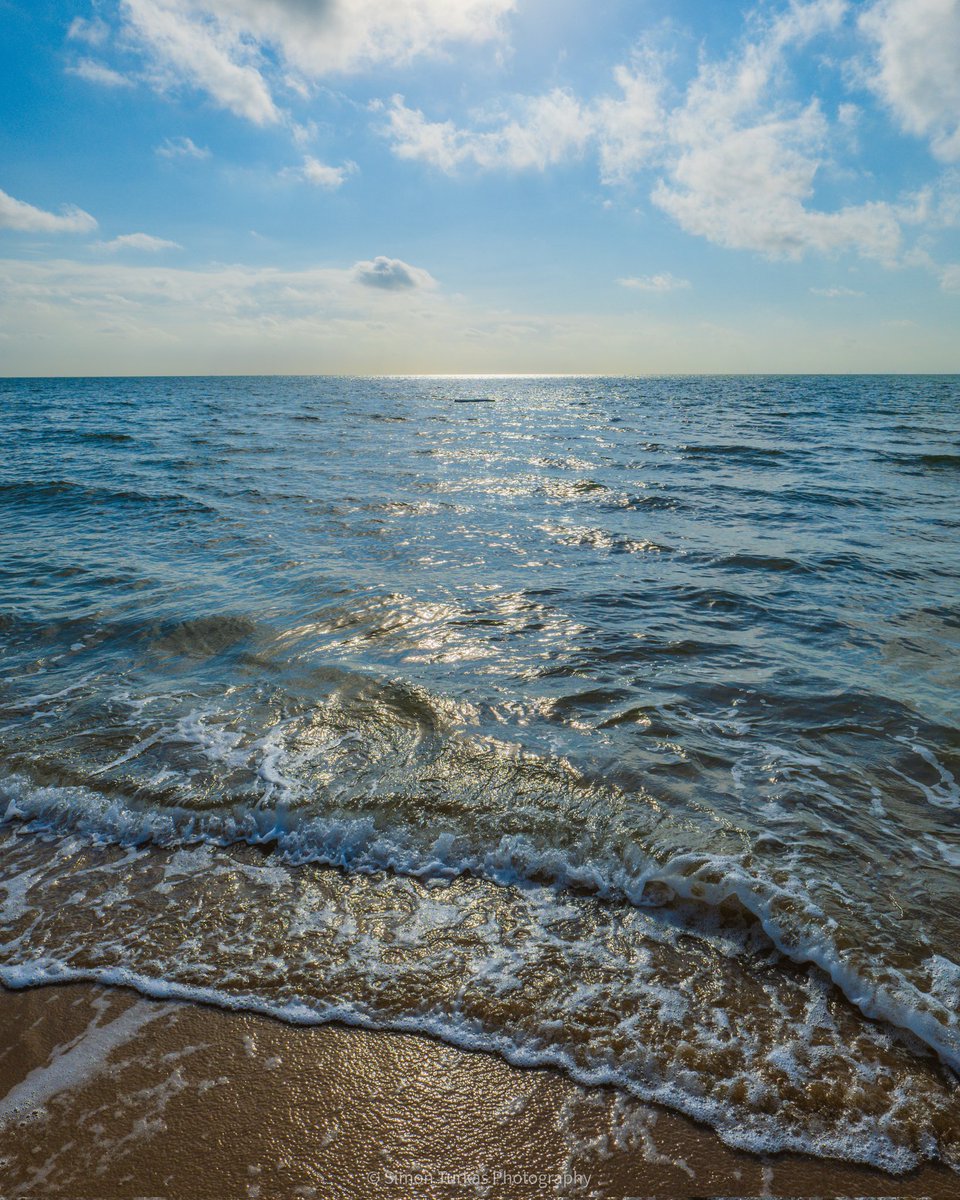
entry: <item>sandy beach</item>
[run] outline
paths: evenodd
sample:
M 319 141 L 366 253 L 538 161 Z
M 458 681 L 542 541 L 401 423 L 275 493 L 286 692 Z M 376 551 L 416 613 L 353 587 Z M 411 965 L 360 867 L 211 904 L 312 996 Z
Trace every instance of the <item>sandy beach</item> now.
M 555 1196 L 620 1200 L 634 1196 L 923 1196 L 944 1200 L 956 1195 L 956 1175 L 937 1166 L 897 1178 L 872 1169 L 790 1155 L 760 1159 L 729 1149 L 708 1129 L 608 1089 L 583 1089 L 552 1071 L 514 1069 L 492 1055 L 464 1052 L 424 1038 L 359 1031 L 338 1026 L 299 1028 L 257 1015 L 146 1000 L 127 990 L 74 984 L 0 994 L 0 1195 L 11 1197 L 130 1200 L 134 1197 L 225 1198 L 485 1197 L 501 1200 Z

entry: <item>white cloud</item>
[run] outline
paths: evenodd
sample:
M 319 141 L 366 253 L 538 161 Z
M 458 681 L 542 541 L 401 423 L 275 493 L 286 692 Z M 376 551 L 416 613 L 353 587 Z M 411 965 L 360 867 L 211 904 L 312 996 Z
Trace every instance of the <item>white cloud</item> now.
M 502 18 L 515 7 L 516 0 L 335 0 L 121 0 L 126 35 L 149 56 L 156 86 L 168 87 L 184 83 L 204 90 L 218 105 L 261 126 L 279 122 L 282 116 L 273 96 L 271 81 L 274 74 L 284 86 L 304 93 L 304 81 L 371 68 L 384 63 L 405 63 L 420 55 L 438 53 L 451 43 L 490 41 L 500 35 Z
M 860 15 L 859 26 L 872 44 L 876 57 L 869 78 L 871 86 L 908 132 L 929 138 L 933 153 L 945 161 L 960 161 L 960 0 L 879 0 Z
M 954 263 L 943 266 L 940 270 L 940 283 L 943 291 L 960 293 L 960 263 Z
M 197 146 L 190 137 L 181 136 L 173 138 L 167 138 L 155 148 L 155 152 L 158 156 L 169 159 L 182 158 L 205 159 L 210 157 L 211 153 L 208 148 Z
M 329 0 L 319 4 L 301 0 L 190 0 L 192 7 L 215 14 L 218 20 L 228 23 L 279 49 L 289 64 L 312 77 L 367 68 L 378 63 L 405 63 L 422 54 L 434 54 L 450 43 L 490 41 L 500 35 L 502 18 L 514 8 L 517 0 L 373 0 Z
M 74 75 L 88 82 L 108 87 L 121 88 L 132 86 L 132 81 L 124 75 L 104 64 L 85 58 L 80 60 L 75 64 L 66 68 L 67 73 Z
M 755 14 L 748 19 L 749 35 L 727 60 L 704 59 L 679 100 L 668 105 L 663 65 L 652 52 L 636 55 L 629 66 L 619 65 L 613 76 L 620 93 L 584 103 L 565 90 L 514 99 L 508 113 L 475 114 L 469 128 L 449 121 L 433 121 L 395 96 L 387 109 L 384 130 L 399 157 L 424 161 L 451 174 L 467 163 L 483 168 L 543 170 L 596 149 L 602 182 L 623 185 L 645 168 L 659 170 L 651 200 L 688 232 L 729 248 L 753 250 L 772 258 L 801 258 L 806 252 L 834 253 L 850 251 L 890 264 L 900 253 L 902 221 L 915 218 L 902 206 L 879 200 L 822 211 L 813 202 L 818 172 L 830 158 L 833 130 L 816 99 L 801 104 L 790 98 L 788 56 L 817 36 L 835 32 L 848 12 L 847 0 L 795 0 L 771 20 Z M 837 118 L 842 129 L 849 125 L 853 112 L 844 109 Z
M 65 206 L 60 214 L 52 213 L 16 199 L 0 189 L 0 227 L 22 231 L 44 233 L 85 233 L 97 228 L 97 221 L 89 214 L 74 206 Z
M 623 287 L 648 292 L 665 292 L 686 289 L 692 286 L 688 280 L 676 277 L 669 273 L 659 273 L 654 275 L 641 277 L 627 277 L 616 280 Z
M 900 214 L 896 206 L 878 200 L 827 212 L 809 206 L 826 141 L 826 125 L 815 101 L 798 116 L 768 119 L 716 128 L 709 116 L 701 126 L 691 123 L 684 129 L 675 161 L 653 189 L 652 199 L 686 231 L 728 248 L 755 250 L 771 258 L 799 259 L 807 252 L 831 253 L 849 250 L 889 263 L 895 259 L 901 243 Z
M 121 0 L 129 31 L 151 57 L 154 83 L 163 88 L 185 82 L 207 92 L 222 107 L 260 126 L 280 122 L 281 115 L 258 68 L 256 52 L 236 31 L 218 24 L 187 0 Z
M 283 269 L 234 265 L 192 269 L 164 266 L 154 260 L 129 262 L 113 258 L 99 261 L 0 260 L 0 372 L 11 374 L 108 374 L 494 372 L 642 373 L 845 370 L 956 370 L 955 322 L 925 320 L 917 332 L 894 337 L 882 325 L 869 332 L 856 325 L 854 343 L 833 305 L 819 320 L 806 316 L 731 312 L 722 327 L 680 317 L 669 320 L 635 312 L 602 315 L 574 311 L 564 315 L 483 308 L 431 286 L 393 291 L 361 283 L 354 267 Z
M 853 130 L 857 125 L 861 117 L 861 110 L 859 106 L 850 102 L 845 102 L 838 105 L 837 110 L 837 119 L 841 127 L 847 130 Z
M 378 256 L 372 260 L 356 262 L 352 270 L 352 278 L 363 286 L 388 291 L 405 291 L 418 288 L 427 288 L 436 286 L 436 282 L 428 272 L 420 268 L 413 267 L 399 259 L 394 259 L 384 256 Z
M 406 107 L 401 96 L 394 96 L 386 112 L 387 120 L 384 132 L 392 139 L 394 152 L 398 157 L 424 161 L 450 174 L 467 162 L 483 168 L 535 169 L 542 170 L 583 152 L 593 131 L 593 117 L 571 93 L 562 89 L 556 89 L 544 95 L 517 98 L 512 116 L 501 111 L 487 115 L 484 124 L 492 124 L 493 128 L 462 129 L 449 121 L 433 122 L 427 120 L 422 111 Z
M 614 77 L 622 92 L 621 97 L 604 97 L 597 103 L 595 119 L 598 131 L 601 178 L 604 183 L 624 183 L 654 156 L 663 140 L 666 118 L 662 101 L 663 82 L 661 70 L 651 54 L 630 68 L 622 65 L 615 68 Z
M 103 44 L 108 39 L 110 32 L 109 26 L 100 18 L 87 19 L 78 16 L 72 20 L 67 32 L 67 37 L 72 40 L 83 41 L 90 45 L 98 46 Z
M 771 258 L 799 258 L 808 251 L 831 253 L 849 250 L 889 263 L 894 261 L 901 243 L 900 212 L 894 205 L 877 201 L 825 211 L 810 206 L 818 170 L 829 154 L 830 127 L 816 99 L 802 106 L 778 101 L 778 84 L 786 70 L 785 52 L 819 34 L 835 30 L 847 9 L 843 0 L 813 0 L 805 4 L 795 3 L 724 62 L 702 64 L 681 105 L 671 113 L 667 171 L 654 187 L 652 199 L 687 231 L 729 248 L 755 250 Z
M 302 166 L 295 174 L 304 181 L 328 190 L 335 190 L 341 187 L 349 176 L 357 171 L 357 165 L 352 162 L 347 162 L 339 166 L 333 166 L 324 163 L 314 157 L 306 156 Z
M 836 286 L 827 288 L 820 288 L 810 287 L 810 293 L 827 298 L 863 297 L 866 294 L 862 291 L 856 290 L 841 286 Z
M 179 243 L 140 232 L 136 232 L 119 236 L 111 240 L 95 243 L 98 249 L 111 253 L 126 250 L 154 253 L 175 249 L 182 249 Z
M 148 261 L 0 260 L 0 344 L 4 345 L 0 373 L 52 373 L 88 369 L 139 373 L 193 371 L 332 369 L 368 372 L 406 362 L 425 370 L 431 354 L 419 348 L 430 343 L 441 346 L 449 329 L 449 314 L 463 303 L 442 294 L 427 270 L 394 260 L 374 260 L 349 267 L 312 267 L 289 269 L 220 264 L 192 270 Z M 380 261 L 393 265 L 382 273 L 397 282 L 405 271 L 413 286 L 370 286 L 361 278 Z
M 666 116 L 661 97 L 663 86 L 662 72 L 652 55 L 638 55 L 632 65 L 615 67 L 614 78 L 621 91 L 618 96 L 606 96 L 593 103 L 583 103 L 567 89 L 557 88 L 543 94 L 514 97 L 506 106 L 473 112 L 471 126 L 459 126 L 451 121 L 431 121 L 421 110 L 407 107 L 402 96 L 394 96 L 387 108 L 375 103 L 374 110 L 387 112 L 381 132 L 390 139 L 397 157 L 422 161 L 451 174 L 466 163 L 485 169 L 542 170 L 581 157 L 591 143 L 596 143 L 604 183 L 623 183 L 662 149 Z

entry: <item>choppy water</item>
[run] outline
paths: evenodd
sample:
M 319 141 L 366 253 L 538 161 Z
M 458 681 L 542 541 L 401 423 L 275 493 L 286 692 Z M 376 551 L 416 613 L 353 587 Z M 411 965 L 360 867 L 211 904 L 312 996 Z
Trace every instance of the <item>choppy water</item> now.
M 66 977 L 132 982 L 149 994 L 194 995 L 296 1019 L 420 1030 L 527 1063 L 556 1063 L 582 1081 L 610 1081 L 712 1123 L 730 1143 L 754 1149 L 801 1148 L 901 1169 L 938 1156 L 960 1168 L 960 733 L 957 710 L 960 555 L 960 378 L 766 378 L 685 379 L 297 379 L 0 381 L 5 448 L 0 465 L 3 679 L 0 688 L 0 979 L 15 987 Z

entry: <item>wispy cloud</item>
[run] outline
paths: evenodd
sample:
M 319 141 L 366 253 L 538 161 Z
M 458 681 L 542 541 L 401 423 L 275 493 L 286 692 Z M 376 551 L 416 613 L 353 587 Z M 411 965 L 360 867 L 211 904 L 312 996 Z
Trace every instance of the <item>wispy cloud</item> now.
M 160 157 L 169 159 L 190 158 L 200 160 L 211 157 L 211 152 L 208 148 L 199 146 L 188 136 L 181 136 L 172 138 L 167 138 L 155 148 L 155 153 Z
M 935 155 L 960 162 L 960 0 L 784 0 L 759 3 L 745 17 L 741 38 L 730 53 L 711 55 L 704 45 L 695 66 L 678 78 L 677 59 L 646 42 L 613 68 L 609 84 L 597 94 L 579 96 L 566 86 L 496 100 L 451 119 L 434 119 L 426 102 L 408 103 L 401 94 L 374 104 L 376 124 L 400 159 L 424 163 L 451 175 L 479 170 L 544 171 L 594 156 L 602 185 L 643 188 L 653 205 L 689 234 L 719 246 L 786 260 L 851 253 L 890 266 L 913 262 L 909 225 L 931 229 L 936 219 L 930 198 L 884 196 L 831 205 L 819 199 L 822 178 L 836 163 L 838 149 L 852 145 L 859 110 L 852 104 L 821 101 L 812 74 L 796 65 L 843 38 L 859 39 L 859 81 L 872 89 L 903 129 L 928 139 Z M 442 55 L 455 45 L 503 45 L 509 17 L 520 0 L 183 0 L 119 0 L 92 19 L 74 18 L 67 33 L 73 43 L 122 49 L 130 70 L 85 57 L 66 69 L 93 83 L 120 89 L 143 81 L 160 91 L 196 88 L 222 108 L 258 126 L 284 129 L 304 155 L 316 127 L 295 120 L 294 107 L 317 95 L 319 81 L 377 67 L 404 67 L 424 55 Z M 329 191 L 340 189 L 357 168 L 352 161 L 332 165 L 306 153 L 301 165 L 281 173 Z M 189 138 L 174 138 L 155 149 L 161 158 L 199 158 L 210 155 Z M 833 63 L 849 84 L 852 63 Z
M 67 36 L 70 40 L 81 41 L 94 46 L 101 46 L 110 37 L 110 28 L 105 21 L 98 17 L 88 19 L 78 16 L 71 21 L 67 31 Z
M 820 288 L 812 287 L 809 289 L 812 294 L 828 298 L 837 298 L 862 297 L 866 294 L 862 291 L 842 286 L 834 286 L 836 287 Z
M 960 293 L 960 263 L 951 263 L 940 268 L 940 283 L 943 291 Z
M 250 47 L 227 20 L 230 5 L 222 3 L 224 21 L 217 21 L 216 5 L 195 5 L 186 0 L 123 0 L 121 9 L 126 19 L 126 36 L 144 51 L 150 63 L 152 82 L 161 89 L 186 84 L 199 88 L 213 97 L 220 106 L 260 126 L 278 123 L 282 118 L 258 65 L 251 61 Z
M 385 113 L 380 132 L 390 140 L 395 154 L 400 158 L 420 160 L 451 174 L 467 163 L 483 169 L 543 170 L 581 157 L 592 144 L 597 151 L 604 183 L 623 183 L 662 151 L 665 141 L 665 115 L 662 104 L 663 81 L 660 67 L 652 55 L 638 55 L 630 66 L 616 66 L 613 77 L 621 92 L 590 102 L 582 101 L 568 89 L 557 88 L 540 95 L 516 96 L 498 106 L 475 113 L 472 125 L 432 121 L 420 110 L 406 106 L 403 96 L 395 95 L 387 106 L 374 102 L 372 110 Z
M 637 56 L 630 65 L 618 65 L 614 71 L 614 80 L 620 90 L 620 95 L 603 97 L 595 104 L 595 120 L 602 181 L 607 184 L 623 184 L 657 157 L 665 138 L 666 112 L 663 95 L 664 90 L 663 65 L 653 52 Z
M 96 248 L 109 253 L 114 253 L 127 250 L 150 253 L 157 253 L 169 250 L 182 249 L 181 245 L 177 242 L 157 237 L 141 232 L 135 232 L 118 236 L 111 240 L 96 242 Z
M 59 214 L 50 212 L 16 199 L 0 189 L 0 227 L 27 232 L 50 233 L 87 233 L 97 228 L 97 220 L 88 213 L 74 206 L 65 206 Z
M 397 260 L 377 259 L 344 267 L 308 267 L 289 269 L 235 265 L 182 268 L 151 260 L 125 261 L 123 256 L 105 256 L 99 260 L 0 260 L 0 339 L 7 337 L 5 352 L 15 346 L 16 358 L 5 357 L 0 370 L 19 372 L 32 360 L 42 372 L 53 365 L 49 353 L 44 361 L 43 345 L 55 335 L 61 368 L 68 360 L 74 370 L 102 355 L 132 370 L 192 369 L 223 370 L 242 362 L 247 369 L 262 370 L 265 363 L 289 370 L 292 360 L 309 369 L 334 361 L 345 370 L 389 369 L 397 357 L 420 370 L 430 358 L 426 343 L 444 344 L 453 314 L 462 310 L 463 300 L 444 296 L 427 270 Z M 366 282 L 370 269 L 388 285 Z
M 87 58 L 84 58 L 66 68 L 66 72 L 93 84 L 113 88 L 124 88 L 133 86 L 133 81 L 126 76 L 106 65 Z
M 534 169 L 540 171 L 583 152 L 593 131 L 593 117 L 568 90 L 556 89 L 542 96 L 519 97 L 509 106 L 513 111 L 500 110 L 487 115 L 484 124 L 490 127 L 462 128 L 449 121 L 432 123 L 418 110 L 407 107 L 402 96 L 395 95 L 386 109 L 385 134 L 392 140 L 394 152 L 401 158 L 422 160 L 450 174 L 468 162 L 482 168 Z
M 617 280 L 618 284 L 625 288 L 649 292 L 666 292 L 691 288 L 690 281 L 676 277 L 669 273 L 659 273 L 650 276 L 621 278 Z

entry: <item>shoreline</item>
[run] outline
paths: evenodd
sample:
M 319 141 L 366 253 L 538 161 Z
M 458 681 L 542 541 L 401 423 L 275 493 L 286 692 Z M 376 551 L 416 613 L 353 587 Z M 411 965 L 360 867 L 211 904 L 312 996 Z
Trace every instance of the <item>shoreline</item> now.
M 759 1157 L 727 1147 L 714 1132 L 679 1114 L 635 1100 L 609 1087 L 582 1087 L 552 1068 L 517 1068 L 489 1053 L 461 1050 L 425 1036 L 364 1030 L 341 1025 L 295 1026 L 267 1016 L 194 1003 L 149 1000 L 128 989 L 73 982 L 0 993 L 0 1196 L 117 1200 L 146 1196 L 202 1200 L 215 1197 L 424 1198 L 485 1197 L 489 1200 L 524 1200 L 553 1195 L 594 1200 L 624 1200 L 631 1196 L 904 1196 L 948 1200 L 957 1193 L 957 1175 L 938 1163 L 896 1177 L 866 1166 L 793 1154 Z

